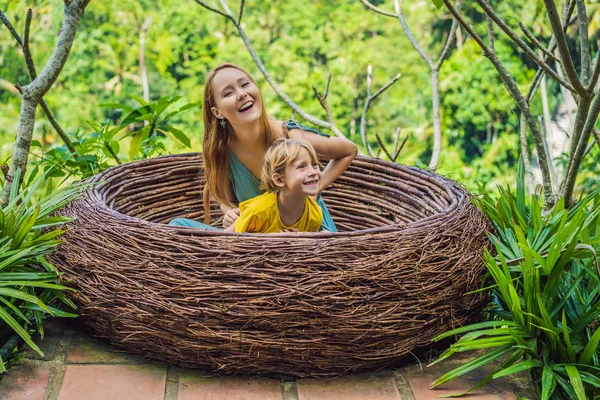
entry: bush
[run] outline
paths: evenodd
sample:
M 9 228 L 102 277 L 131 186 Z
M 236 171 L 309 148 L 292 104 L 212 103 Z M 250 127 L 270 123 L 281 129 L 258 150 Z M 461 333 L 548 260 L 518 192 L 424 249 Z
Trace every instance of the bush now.
M 46 177 L 41 175 L 28 187 L 18 194 L 18 185 L 14 185 L 7 205 L 0 210 L 0 347 L 12 336 L 17 335 L 38 353 L 42 354 L 39 348 L 31 339 L 31 335 L 35 330 L 43 336 L 43 318 L 48 315 L 60 317 L 75 317 L 75 315 L 59 309 L 64 305 L 74 309 L 75 305 L 66 297 L 64 291 L 69 289 L 59 284 L 59 274 L 53 265 L 46 261 L 44 256 L 53 250 L 61 242 L 56 238 L 64 232 L 56 227 L 70 220 L 68 218 L 52 216 L 52 213 L 70 202 L 80 193 L 84 186 L 78 185 L 65 188 L 35 202 L 34 194 Z M 0 356 L 0 373 L 5 371 L 9 360 L 15 354 L 11 351 L 8 355 Z
M 520 161 L 516 191 L 500 189 L 498 199 L 486 195 L 475 201 L 492 221 L 497 231 L 490 236 L 497 253 L 496 257 L 486 251 L 485 257 L 489 279 L 494 285 L 482 290 L 490 291 L 494 300 L 487 311 L 487 321 L 459 328 L 440 335 L 436 340 L 463 333 L 459 340 L 442 353 L 436 363 L 458 352 L 487 348 L 488 352 L 445 374 L 433 383 L 432 388 L 489 363 L 500 360 L 499 366 L 469 392 L 496 378 L 523 371 L 530 372 L 541 399 L 600 399 L 600 369 L 598 345 L 600 338 L 600 270 L 595 249 L 599 241 L 598 216 L 600 212 L 600 190 L 583 197 L 572 209 L 565 209 L 563 200 L 546 213 L 542 208 L 542 200 L 536 195 L 525 195 L 523 165 Z

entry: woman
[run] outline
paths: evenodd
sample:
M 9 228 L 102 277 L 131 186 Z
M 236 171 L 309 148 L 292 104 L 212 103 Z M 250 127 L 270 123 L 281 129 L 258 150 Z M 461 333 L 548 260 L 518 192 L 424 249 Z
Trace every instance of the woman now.
M 232 64 L 223 64 L 214 69 L 208 76 L 205 87 L 203 108 L 204 124 L 204 135 L 203 152 L 206 183 L 204 194 L 204 206 L 207 210 L 210 195 L 218 201 L 224 214 L 223 227 L 227 229 L 239 216 L 238 203 L 257 196 L 262 193 L 260 189 L 260 174 L 265 152 L 275 140 L 285 137 L 307 141 L 313 146 L 319 158 L 331 160 L 322 174 L 319 190 L 325 189 L 347 169 L 357 153 L 357 146 L 346 138 L 330 137 L 292 121 L 281 122 L 272 120 L 268 117 L 261 93 L 254 79 L 244 69 Z M 334 232 L 338 231 L 329 212 L 320 196 L 317 202 L 323 211 L 323 222 L 322 229 Z M 169 225 L 196 227 L 210 229 L 216 228 L 192 220 L 177 218 Z M 210 216 L 206 212 L 205 223 L 209 223 Z

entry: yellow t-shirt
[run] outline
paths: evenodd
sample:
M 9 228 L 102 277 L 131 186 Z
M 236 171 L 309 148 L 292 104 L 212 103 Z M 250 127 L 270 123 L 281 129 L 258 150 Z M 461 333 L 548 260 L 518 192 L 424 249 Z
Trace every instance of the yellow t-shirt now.
M 275 233 L 279 232 L 283 229 L 291 229 L 295 228 L 302 232 L 314 232 L 318 231 L 322 224 L 323 217 L 322 210 L 315 200 L 309 197 L 306 202 L 304 212 L 300 219 L 294 224 L 290 226 L 285 226 L 281 221 L 278 208 L 277 199 L 277 194 L 272 192 L 266 192 L 266 193 L 240 203 L 240 216 L 235 222 L 235 232 L 262 233 Z

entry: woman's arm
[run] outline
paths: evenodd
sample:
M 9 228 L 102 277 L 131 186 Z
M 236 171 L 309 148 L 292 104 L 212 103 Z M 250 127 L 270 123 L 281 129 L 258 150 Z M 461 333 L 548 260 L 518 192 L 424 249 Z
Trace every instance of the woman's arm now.
M 348 167 L 359 151 L 357 147 L 353 142 L 345 138 L 335 137 L 325 137 L 311 132 L 298 129 L 291 129 L 288 134 L 290 138 L 304 140 L 310 143 L 314 148 L 319 159 L 327 159 L 331 160 L 323 172 L 319 186 L 319 193 L 333 183 Z
M 220 208 L 224 215 L 223 224 L 223 228 L 227 228 L 232 225 L 239 216 L 240 212 L 239 208 L 235 207 L 231 207 L 224 204 L 220 204 Z M 229 181 L 229 184 L 226 189 L 228 197 L 233 204 L 237 204 L 237 200 L 234 193 L 233 188 L 231 181 Z

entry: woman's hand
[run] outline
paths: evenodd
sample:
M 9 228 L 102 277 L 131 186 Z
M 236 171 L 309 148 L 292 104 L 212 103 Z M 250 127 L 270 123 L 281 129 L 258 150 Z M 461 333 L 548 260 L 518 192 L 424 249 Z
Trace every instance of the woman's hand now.
M 227 228 L 233 224 L 237 219 L 240 215 L 240 209 L 238 208 L 234 208 L 226 211 L 223 221 L 223 228 Z

